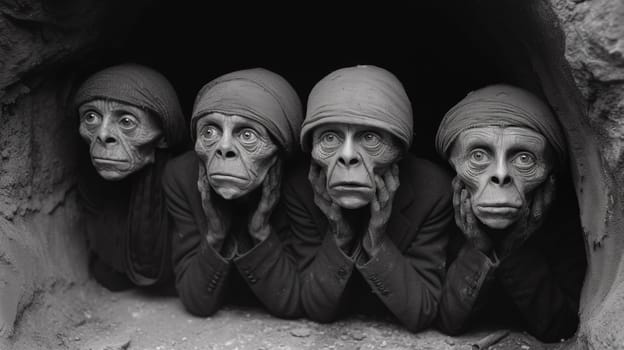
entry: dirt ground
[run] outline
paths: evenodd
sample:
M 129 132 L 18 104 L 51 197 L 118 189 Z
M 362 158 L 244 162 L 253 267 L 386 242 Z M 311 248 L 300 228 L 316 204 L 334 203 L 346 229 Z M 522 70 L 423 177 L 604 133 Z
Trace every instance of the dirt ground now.
M 168 296 L 155 296 L 136 290 L 112 293 L 90 281 L 83 285 L 71 285 L 55 286 L 49 295 L 38 297 L 22 317 L 14 335 L 1 349 L 22 350 L 56 349 L 105 350 L 124 350 L 147 349 L 155 350 L 186 349 L 192 350 L 207 349 L 217 350 L 322 349 L 332 350 L 343 349 L 363 350 L 378 349 L 422 349 L 449 350 L 472 349 L 471 344 L 492 333 L 492 330 L 476 332 L 465 336 L 452 338 L 431 330 L 413 334 L 389 322 L 353 317 L 330 324 L 320 324 L 306 320 L 284 320 L 275 318 L 259 309 L 227 306 L 212 317 L 198 318 L 187 313 L 177 298 Z M 560 349 L 562 344 L 544 346 L 526 334 L 512 332 L 489 349 Z

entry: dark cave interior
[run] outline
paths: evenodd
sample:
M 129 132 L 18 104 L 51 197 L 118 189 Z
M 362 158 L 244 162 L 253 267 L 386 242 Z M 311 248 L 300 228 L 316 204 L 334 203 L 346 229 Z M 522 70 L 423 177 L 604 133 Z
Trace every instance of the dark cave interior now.
M 509 60 L 500 60 L 501 54 L 492 34 L 492 25 L 485 22 L 474 1 L 457 1 L 395 5 L 387 4 L 371 7 L 363 4 L 303 5 L 254 4 L 222 3 L 217 7 L 212 4 L 190 3 L 182 5 L 169 1 L 152 0 L 133 16 L 134 20 L 128 29 L 126 19 L 115 21 L 115 16 L 109 16 L 106 26 L 123 28 L 112 30 L 84 55 L 76 55 L 62 71 L 76 74 L 76 83 L 102 68 L 124 62 L 135 62 L 152 67 L 168 77 L 176 89 L 186 116 L 190 118 L 194 96 L 204 84 L 221 75 L 235 70 L 256 67 L 266 68 L 284 76 L 297 91 L 304 106 L 309 92 L 317 81 L 335 69 L 360 64 L 376 65 L 389 70 L 402 81 L 411 100 L 414 114 L 414 139 L 411 152 L 448 167 L 434 151 L 435 132 L 444 113 L 470 91 L 492 83 L 508 83 L 521 85 L 542 96 L 535 71 L 521 77 L 509 66 L 510 60 L 526 67 L 528 58 L 521 48 L 506 55 Z M 570 179 L 564 179 L 567 191 L 575 192 Z
M 487 33 L 479 24 L 469 2 L 371 7 L 362 5 L 303 6 L 287 5 L 240 5 L 235 3 L 221 4 L 219 8 L 207 5 L 172 6 L 172 2 L 160 0 L 152 3 L 140 12 L 126 37 L 121 40 L 102 41 L 102 46 L 91 54 L 93 59 L 80 60 L 78 70 L 85 75 L 111 64 L 132 61 L 153 67 L 169 78 L 177 91 L 185 114 L 190 115 L 195 95 L 204 84 L 218 76 L 237 69 L 263 67 L 281 74 L 295 87 L 305 107 L 307 95 L 316 82 L 335 69 L 358 64 L 378 65 L 394 73 L 404 84 L 413 105 L 415 135 L 412 149 L 414 153 L 439 162 L 432 145 L 438 123 L 446 111 L 469 91 L 494 82 L 512 82 L 512 78 L 494 58 L 495 46 L 488 42 Z

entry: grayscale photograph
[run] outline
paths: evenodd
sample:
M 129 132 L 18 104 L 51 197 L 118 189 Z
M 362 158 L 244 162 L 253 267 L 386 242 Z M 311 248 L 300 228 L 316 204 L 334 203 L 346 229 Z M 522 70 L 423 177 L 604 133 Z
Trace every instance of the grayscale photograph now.
M 164 0 L 0 0 L 0 350 L 624 350 L 624 0 L 480 0 L 391 3 L 284 3 L 176 2 Z

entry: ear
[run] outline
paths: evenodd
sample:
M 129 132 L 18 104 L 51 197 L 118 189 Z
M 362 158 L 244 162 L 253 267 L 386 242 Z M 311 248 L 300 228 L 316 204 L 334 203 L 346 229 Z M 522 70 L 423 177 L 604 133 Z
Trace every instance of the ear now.
M 156 148 L 165 149 L 165 148 L 169 148 L 169 146 L 165 136 L 161 136 L 158 140 L 155 145 Z

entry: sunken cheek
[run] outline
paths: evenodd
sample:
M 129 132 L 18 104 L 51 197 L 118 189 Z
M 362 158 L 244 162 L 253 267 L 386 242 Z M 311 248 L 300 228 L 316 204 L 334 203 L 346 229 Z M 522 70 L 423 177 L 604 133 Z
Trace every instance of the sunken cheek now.
M 235 140 L 231 141 L 238 145 L 234 147 L 240 152 L 240 157 L 246 157 L 253 162 L 261 162 L 263 161 L 270 162 L 271 159 L 264 159 L 277 151 L 277 146 L 270 142 L 260 139 L 256 143 L 247 145 L 239 143 Z M 220 139 L 206 140 L 200 136 L 195 143 L 195 151 L 203 161 L 207 161 L 214 156 Z
M 95 131 L 86 126 L 83 122 L 80 126 L 79 128 L 79 132 L 81 136 L 86 142 L 90 144 L 94 141 L 95 141 Z
M 96 125 L 92 125 L 88 124 L 85 122 L 81 122 L 79 128 L 79 132 L 80 134 L 87 143 L 91 143 L 95 141 L 96 137 L 97 134 L 101 126 L 101 124 Z
M 547 167 L 543 164 L 536 164 L 530 172 L 524 172 L 517 175 L 516 178 L 518 178 L 519 185 L 518 187 L 525 193 L 531 192 L 535 189 L 545 181 L 548 173 Z
M 311 154 L 312 158 L 320 164 L 324 166 L 328 166 L 333 160 L 338 159 L 335 157 L 340 147 L 333 147 L 331 148 L 322 146 L 320 142 L 315 142 Z
M 209 141 L 203 140 L 200 135 L 197 140 L 195 144 L 195 150 L 199 157 L 204 161 L 206 161 L 211 158 L 214 154 L 216 147 L 217 141 Z
M 494 164 L 475 164 L 465 159 L 456 170 L 458 175 L 462 180 L 469 191 L 473 194 L 480 188 L 486 185 L 494 172 Z M 544 181 L 547 173 L 546 165 L 538 163 L 533 166 L 528 168 L 520 168 L 508 163 L 509 175 L 511 177 L 515 187 L 519 190 L 525 193 L 532 191 Z
M 479 187 L 480 180 L 485 176 L 486 167 L 477 167 L 472 164 L 467 160 L 460 163 L 456 170 L 458 176 L 462 181 L 470 192 L 474 194 Z
M 381 148 L 372 152 L 361 146 L 356 146 L 357 148 L 356 152 L 360 153 L 364 161 L 370 163 L 371 167 L 376 168 L 384 168 L 389 166 L 396 160 L 399 155 L 400 151 L 398 147 L 394 147 L 384 144 Z M 327 167 L 337 161 L 338 157 L 337 156 L 342 145 L 335 147 L 325 147 L 319 142 L 315 142 L 311 154 L 312 158 L 319 163 Z
M 389 145 L 385 144 L 376 154 L 373 159 L 375 160 L 374 165 L 375 169 L 385 169 L 396 161 L 399 157 L 400 153 L 400 149 L 393 145 Z
M 120 142 L 126 142 L 130 146 L 141 146 L 156 138 L 155 136 L 144 130 L 139 130 L 135 129 L 126 131 L 112 129 L 109 125 L 109 131 L 110 135 L 116 138 Z M 98 134 L 103 126 L 99 125 L 89 125 L 82 122 L 79 128 L 79 133 L 87 143 L 91 143 L 95 142 Z

